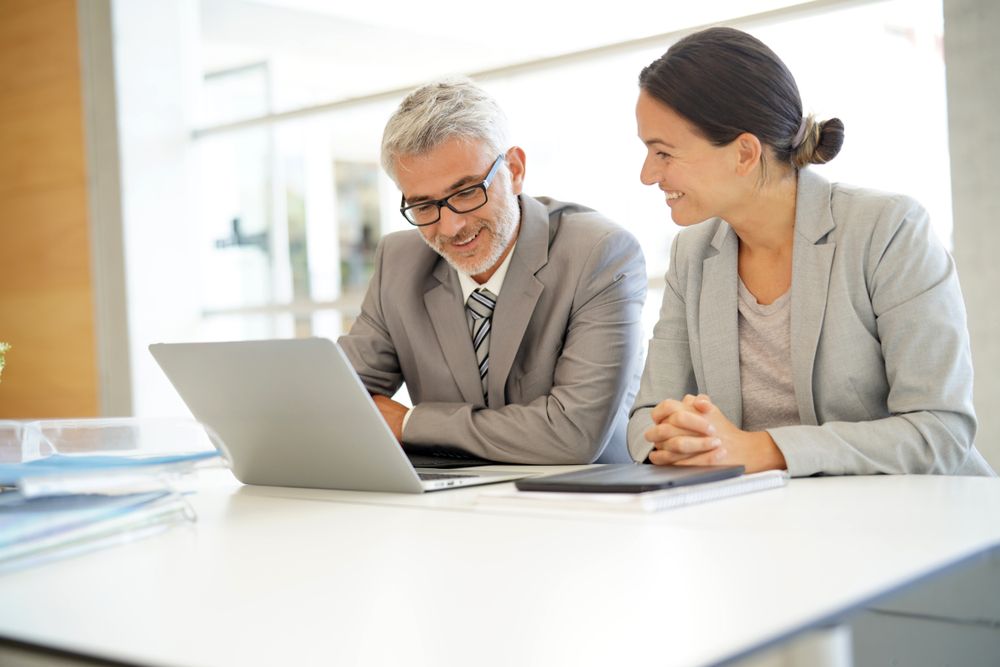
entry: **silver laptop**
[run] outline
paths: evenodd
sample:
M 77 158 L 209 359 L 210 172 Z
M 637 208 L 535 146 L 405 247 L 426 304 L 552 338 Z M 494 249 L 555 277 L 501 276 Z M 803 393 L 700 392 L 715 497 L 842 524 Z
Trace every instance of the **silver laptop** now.
M 196 419 L 216 431 L 235 477 L 245 484 L 411 493 L 511 480 L 530 475 L 467 470 L 421 470 L 412 465 L 339 346 L 325 338 L 298 339 L 205 343 L 153 344 L 148 348 Z

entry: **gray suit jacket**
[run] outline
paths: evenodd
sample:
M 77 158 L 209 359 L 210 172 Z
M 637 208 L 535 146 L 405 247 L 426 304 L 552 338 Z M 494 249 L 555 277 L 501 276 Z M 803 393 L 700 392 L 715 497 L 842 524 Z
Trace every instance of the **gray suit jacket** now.
M 457 273 L 412 230 L 387 235 L 376 250 L 375 271 L 356 324 L 339 342 L 370 392 L 392 396 L 404 381 L 415 407 L 407 422 L 403 440 L 411 444 L 455 446 L 491 460 L 524 463 L 589 463 L 601 456 L 601 461 L 628 461 L 625 430 L 641 367 L 641 313 L 647 282 L 643 255 L 635 237 L 594 211 L 572 204 L 522 195 L 520 233 L 493 316 L 488 381 L 489 410 L 485 407 Z
M 791 366 L 801 425 L 769 429 L 793 475 L 903 473 L 993 474 L 973 445 L 976 423 L 972 401 L 972 368 L 964 305 L 953 260 L 932 234 L 926 212 L 910 198 L 833 184 L 807 169 L 798 176 L 791 296 Z M 661 313 L 650 342 L 647 361 L 629 425 L 629 448 L 634 459 L 644 461 L 652 447 L 641 436 L 651 423 L 650 409 L 661 400 L 705 392 L 734 424 L 741 425 L 742 403 L 739 373 L 737 235 L 723 220 L 713 219 L 679 232 L 674 242 Z

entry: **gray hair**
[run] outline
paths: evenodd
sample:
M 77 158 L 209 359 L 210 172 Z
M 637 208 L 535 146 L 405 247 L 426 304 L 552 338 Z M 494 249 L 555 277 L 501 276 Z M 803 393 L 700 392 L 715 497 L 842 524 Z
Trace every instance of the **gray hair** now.
M 400 104 L 387 123 L 383 135 L 381 150 L 381 163 L 387 174 L 396 182 L 396 161 L 400 156 L 424 154 L 452 138 L 484 142 L 494 157 L 503 153 L 508 149 L 508 129 L 506 116 L 492 97 L 466 77 L 449 77 L 429 83 L 411 92 Z

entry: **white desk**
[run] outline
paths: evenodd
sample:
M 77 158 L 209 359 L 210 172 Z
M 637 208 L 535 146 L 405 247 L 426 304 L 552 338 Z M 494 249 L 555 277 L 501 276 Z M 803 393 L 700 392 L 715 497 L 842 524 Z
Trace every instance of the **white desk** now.
M 207 484 L 193 499 L 199 522 L 142 541 L 0 577 L 0 638 L 131 663 L 192 666 L 253 665 L 706 665 L 739 657 L 851 612 L 879 598 L 1000 546 L 1000 478 L 861 477 L 793 480 L 788 487 L 645 516 L 537 516 L 476 508 L 473 500 L 480 489 L 461 489 L 417 497 Z

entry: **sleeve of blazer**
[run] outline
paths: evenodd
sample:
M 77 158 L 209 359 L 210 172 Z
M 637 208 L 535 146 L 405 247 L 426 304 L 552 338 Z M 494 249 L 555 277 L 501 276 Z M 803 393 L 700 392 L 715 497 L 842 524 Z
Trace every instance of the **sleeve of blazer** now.
M 689 393 L 698 394 L 691 357 L 684 295 L 687 289 L 680 283 L 683 273 L 678 263 L 681 234 L 674 237 L 659 318 L 655 326 L 648 348 L 645 365 L 628 424 L 628 441 L 629 453 L 636 462 L 645 461 L 653 447 L 642 435 L 652 424 L 650 413 L 657 403 L 667 397 L 681 397 Z
M 884 411 L 868 406 L 873 420 L 857 422 L 829 421 L 818 426 L 787 426 L 768 430 L 784 454 L 790 473 L 797 476 L 817 474 L 932 473 L 976 472 L 990 475 L 989 466 L 976 470 L 967 466 L 981 460 L 972 446 L 977 424 L 972 403 L 972 368 L 964 305 L 953 259 L 932 234 L 926 212 L 914 201 L 905 197 L 890 198 L 870 233 L 864 265 L 864 281 L 868 294 L 858 294 L 857 304 L 869 305 L 874 313 L 889 389 Z M 835 331 L 836 323 L 824 323 Z
M 374 260 L 374 271 L 363 301 L 360 314 L 348 334 L 340 337 L 338 341 L 368 391 L 373 394 L 393 396 L 403 383 L 402 373 L 396 351 L 384 321 L 381 299 L 381 279 L 385 242 L 384 237 L 377 247 Z
M 553 385 L 549 393 L 526 404 L 513 404 L 495 409 L 474 409 L 470 404 L 423 402 L 414 407 L 407 423 L 405 442 L 416 444 L 455 444 L 477 455 L 493 460 L 536 464 L 589 463 L 597 458 L 610 438 L 615 421 L 629 393 L 641 359 L 639 344 L 641 336 L 641 315 L 647 281 L 642 251 L 632 234 L 618 228 L 605 234 L 593 247 L 579 275 L 564 343 L 555 366 Z M 444 433 L 450 442 L 440 442 Z

